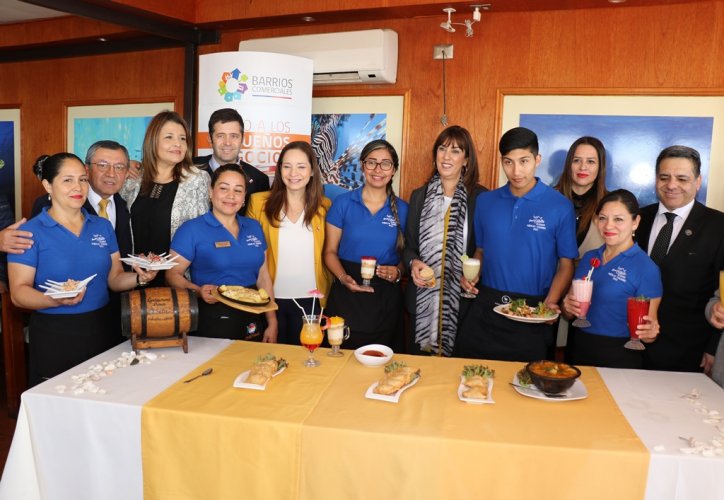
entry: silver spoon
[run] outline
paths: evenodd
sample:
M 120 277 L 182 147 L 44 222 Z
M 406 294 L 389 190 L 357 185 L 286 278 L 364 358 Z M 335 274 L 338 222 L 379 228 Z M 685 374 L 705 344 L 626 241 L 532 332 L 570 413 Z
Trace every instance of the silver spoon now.
M 206 376 L 212 373 L 213 369 L 214 368 L 208 368 L 205 370 L 200 374 L 189 379 L 184 381 L 184 383 L 188 383 L 193 381 L 201 377 Z

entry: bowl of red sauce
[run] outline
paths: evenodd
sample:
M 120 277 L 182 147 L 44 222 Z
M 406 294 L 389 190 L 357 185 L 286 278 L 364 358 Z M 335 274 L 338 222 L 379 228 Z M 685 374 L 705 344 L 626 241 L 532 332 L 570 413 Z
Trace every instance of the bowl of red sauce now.
M 394 353 L 392 349 L 387 346 L 380 344 L 370 344 L 359 348 L 354 351 L 355 358 L 362 364 L 369 367 L 374 367 L 383 365 L 390 361 Z

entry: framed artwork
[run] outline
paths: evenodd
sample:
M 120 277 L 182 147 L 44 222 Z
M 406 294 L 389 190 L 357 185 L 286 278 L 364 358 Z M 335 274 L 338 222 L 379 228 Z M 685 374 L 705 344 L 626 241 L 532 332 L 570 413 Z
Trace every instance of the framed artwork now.
M 380 96 L 373 95 L 369 96 L 313 97 L 311 144 L 319 160 L 325 185 L 325 192 L 331 197 L 345 190 L 351 190 L 362 186 L 364 182 L 363 174 L 359 160 L 359 155 L 363 147 L 372 140 L 383 139 L 391 143 L 395 148 L 400 159 L 400 164 L 404 166 L 402 133 L 405 102 L 405 95 Z M 399 194 L 401 167 L 392 179 L 395 192 Z
M 724 211 L 724 96 L 644 95 L 561 95 L 535 91 L 522 95 L 501 93 L 502 105 L 501 133 L 517 126 L 525 126 L 538 134 L 542 160 L 537 174 L 546 184 L 555 185 L 560 177 L 568 148 L 578 138 L 585 135 L 597 137 L 604 143 L 607 155 L 607 185 L 609 189 L 625 188 L 634 193 L 642 206 L 656 202 L 655 183 L 655 163 L 660 150 L 672 145 L 686 145 L 700 152 L 702 163 L 702 186 L 697 195 L 698 201 Z M 507 181 L 501 168 L 498 175 L 499 186 Z
M 80 105 L 67 105 L 67 150 L 74 153 L 83 159 L 89 146 L 99 140 L 114 140 L 128 148 L 130 159 L 140 161 L 142 156 L 142 146 L 146 129 L 152 118 L 159 112 L 165 110 L 174 110 L 175 105 L 174 101 L 164 102 L 124 104 Z
M 12 208 L 14 219 L 20 218 L 21 210 L 21 171 L 20 148 L 20 109 L 15 108 L 11 109 L 0 109 L 0 195 L 6 197 L 8 204 Z

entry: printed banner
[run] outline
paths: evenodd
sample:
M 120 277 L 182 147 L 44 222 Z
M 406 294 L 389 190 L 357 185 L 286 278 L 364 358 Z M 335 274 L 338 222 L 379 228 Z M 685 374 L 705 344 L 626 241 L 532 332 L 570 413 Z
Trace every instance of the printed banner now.
M 199 155 L 212 154 L 211 145 L 207 129 L 209 117 L 215 110 L 228 107 L 236 109 L 244 120 L 244 136 L 240 158 L 273 177 L 280 150 L 290 142 L 299 140 L 310 141 L 312 100 L 313 63 L 310 59 L 282 54 L 258 52 L 224 52 L 200 56 L 197 145 Z

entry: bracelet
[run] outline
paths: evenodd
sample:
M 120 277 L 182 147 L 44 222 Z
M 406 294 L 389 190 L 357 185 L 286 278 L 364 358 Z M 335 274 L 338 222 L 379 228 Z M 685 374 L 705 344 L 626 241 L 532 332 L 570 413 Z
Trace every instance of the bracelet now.
M 402 272 L 399 267 L 396 267 L 397 275 L 396 279 L 394 281 L 395 284 L 399 283 L 401 281 L 402 277 Z
M 349 275 L 345 273 L 343 274 L 338 277 L 337 278 L 338 281 L 342 282 L 342 279 L 347 276 L 349 276 Z
M 141 281 L 140 276 L 139 274 L 136 274 L 136 282 L 137 286 L 141 286 L 142 287 L 147 285 L 147 282 L 143 281 Z

